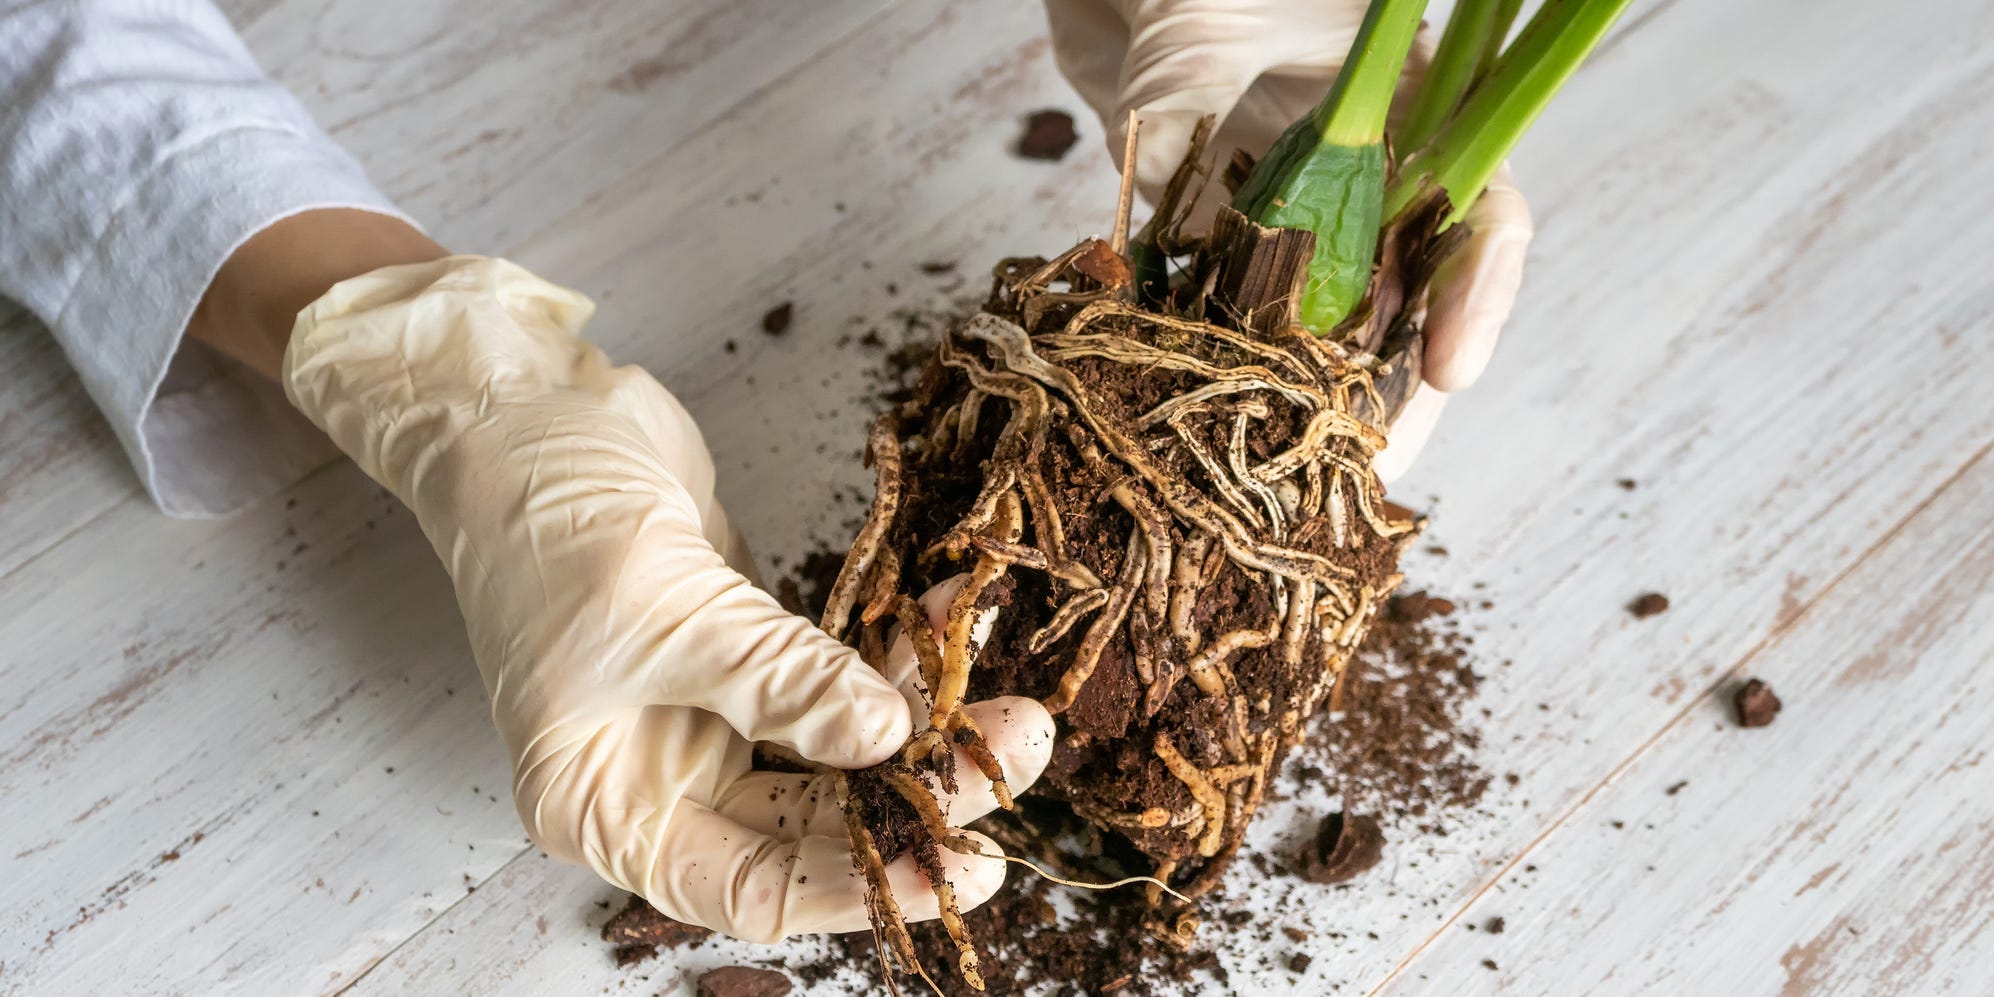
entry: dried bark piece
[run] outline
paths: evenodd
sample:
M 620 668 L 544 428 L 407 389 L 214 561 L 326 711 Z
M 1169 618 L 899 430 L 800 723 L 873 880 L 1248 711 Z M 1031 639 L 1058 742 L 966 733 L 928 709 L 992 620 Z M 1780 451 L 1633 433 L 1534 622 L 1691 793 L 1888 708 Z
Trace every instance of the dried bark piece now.
M 612 955 L 619 967 L 625 967 L 654 957 L 660 949 L 674 949 L 690 944 L 700 943 L 713 934 L 712 930 L 678 921 L 659 912 L 641 897 L 632 894 L 625 907 L 605 924 L 601 933 L 603 940 L 615 946 Z
M 793 985 L 786 975 L 776 970 L 745 966 L 729 966 L 709 971 L 701 975 L 696 982 L 697 997 L 783 997 L 791 992 Z

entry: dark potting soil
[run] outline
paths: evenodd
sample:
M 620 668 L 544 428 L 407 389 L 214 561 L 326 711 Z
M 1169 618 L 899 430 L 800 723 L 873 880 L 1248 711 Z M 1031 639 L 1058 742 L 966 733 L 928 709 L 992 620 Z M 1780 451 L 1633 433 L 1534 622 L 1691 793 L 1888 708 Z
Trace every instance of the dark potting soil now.
M 1153 684 L 1140 675 L 1132 641 L 1117 634 L 1100 653 L 1093 671 L 1061 718 L 1060 740 L 1036 792 L 1085 807 L 1108 808 L 1122 814 L 1162 811 L 1175 814 L 1197 807 L 1187 786 L 1161 760 L 1155 744 L 1168 737 L 1191 763 L 1201 767 L 1225 764 L 1230 756 L 1222 733 L 1232 727 L 1229 700 L 1203 694 L 1191 680 Z M 969 678 L 969 700 L 1007 694 L 1051 698 L 1089 628 L 1080 625 L 1034 652 L 1029 639 L 1050 621 L 1053 608 L 1074 595 L 1045 572 L 1013 571 L 986 594 L 986 604 L 1003 608 Z M 1103 498 L 1121 482 L 1118 463 L 1088 459 L 1082 449 L 1094 444 L 1055 430 L 1045 440 L 1037 466 L 1063 521 L 1067 555 L 1107 579 L 1119 575 L 1136 522 L 1120 504 Z M 984 477 L 952 455 L 917 448 L 902 475 L 900 509 L 889 544 L 909 552 L 929 550 L 960 522 L 980 493 Z M 1308 627 L 1297 661 L 1286 661 L 1278 644 L 1244 647 L 1229 659 L 1234 688 L 1262 697 L 1247 726 L 1255 737 L 1279 715 L 1264 706 L 1311 701 L 1326 658 L 1318 630 Z M 1097 402 L 1100 417 L 1133 427 L 1139 415 L 1201 383 L 1181 372 L 1077 357 L 1066 365 Z M 1275 613 L 1270 588 L 1230 558 L 1215 557 L 1190 614 L 1194 629 L 1208 635 L 1260 630 Z M 1383 589 L 1396 566 L 1400 544 L 1355 529 L 1347 545 L 1325 529 L 1292 537 L 1290 545 L 1348 569 L 1352 585 Z M 1178 863 L 1178 885 L 1229 860 L 1230 848 L 1207 860 L 1177 827 L 1122 825 L 1113 833 L 1155 862 Z M 969 388 L 959 369 L 929 365 L 901 412 L 913 415 L 950 410 Z M 1299 408 L 1263 419 L 1248 443 L 1254 459 L 1265 459 L 1297 439 L 1307 414 Z M 945 559 L 925 559 L 904 568 L 903 587 L 918 592 L 963 568 Z M 1007 421 L 1000 410 L 986 413 L 964 454 L 990 454 Z M 1203 472 L 1180 447 L 1152 455 L 1167 476 L 1198 481 Z M 1356 496 L 1347 496 L 1344 520 L 1362 522 Z M 1224 452 L 1230 441 L 1213 435 L 1203 442 L 1215 452 Z M 1164 655 L 1157 666 L 1181 668 L 1183 655 Z M 1180 546 L 1190 537 L 1177 531 L 1172 540 Z
M 1382 855 L 1415 845 L 1417 836 L 1445 834 L 1451 820 L 1479 802 L 1491 781 L 1472 758 L 1480 742 L 1465 713 L 1479 682 L 1468 662 L 1470 643 L 1451 600 L 1411 591 L 1390 602 L 1351 663 L 1340 713 L 1319 713 L 1307 740 L 1296 750 L 1276 782 L 1274 794 L 1289 797 L 1309 786 L 1334 786 L 1351 824 L 1366 823 L 1379 834 Z M 1033 992 L 1137 995 L 1205 992 L 1221 986 L 1223 971 L 1213 946 L 1230 937 L 1266 949 L 1311 938 L 1305 930 L 1246 922 L 1206 928 L 1182 950 L 1163 944 L 1145 921 L 1152 916 L 1139 886 L 1103 892 L 1068 889 L 1018 868 L 995 898 L 963 916 L 979 946 L 988 992 L 997 996 Z M 852 969 L 873 979 L 881 972 L 869 932 L 836 937 L 830 955 L 784 967 L 808 986 Z M 1045 834 L 1075 829 L 1069 810 L 1033 794 L 1015 819 L 1000 812 L 974 825 L 1025 857 L 1042 858 L 1012 842 L 1027 824 Z M 955 949 L 936 922 L 909 926 L 925 963 L 948 994 L 970 992 L 948 972 Z M 1257 873 L 1292 881 L 1308 877 L 1289 854 L 1253 862 Z M 651 924 L 670 921 L 633 897 L 630 906 L 649 915 L 638 922 L 626 911 L 611 924 Z M 790 576 L 787 587 L 815 595 L 805 614 L 821 611 L 824 589 Z M 604 938 L 618 945 L 658 935 L 615 935 L 605 928 Z M 903 992 L 923 992 L 925 983 L 903 976 Z M 1312 960 L 1290 957 L 1289 970 L 1302 973 Z M 1058 895 L 1071 907 L 1063 917 L 1048 898 Z M 1321 825 L 1303 843 L 1315 850 Z M 873 796 L 869 802 L 885 811 L 889 801 Z M 681 925 L 694 938 L 708 933 Z
M 1418 834 L 1444 833 L 1444 815 L 1476 806 L 1492 781 L 1475 761 L 1482 739 L 1464 711 L 1482 681 L 1470 662 L 1472 638 L 1461 625 L 1454 601 L 1415 590 L 1392 598 L 1372 627 L 1349 667 L 1339 711 L 1318 713 L 1310 737 L 1296 751 L 1290 763 L 1288 784 L 1332 787 L 1347 812 L 1377 816 L 1388 826 L 1406 825 Z
M 1346 823 L 1376 829 L 1375 851 L 1387 854 L 1430 832 L 1442 834 L 1450 816 L 1478 801 L 1490 782 L 1469 756 L 1480 740 L 1464 723 L 1463 709 L 1479 681 L 1465 658 L 1470 639 L 1459 631 L 1453 601 L 1413 591 L 1389 602 L 1348 668 L 1338 713 L 1320 710 L 1285 765 L 1276 765 L 1268 799 L 1293 797 L 1307 787 L 1330 787 L 1351 817 Z M 999 895 L 964 918 L 983 955 L 983 974 L 993 995 L 1031 992 L 1129 994 L 1206 992 L 1225 983 L 1214 945 L 1250 944 L 1258 952 L 1312 936 L 1255 922 L 1253 913 L 1233 910 L 1217 925 L 1166 944 L 1139 885 L 1105 892 L 1067 889 L 1018 868 Z M 1011 853 L 1046 860 L 1029 842 L 1077 832 L 1091 841 L 1091 868 L 1061 870 L 1078 878 L 1102 879 L 1148 868 L 1127 845 L 1085 828 L 1053 792 L 1024 799 L 1020 816 L 997 813 L 973 826 L 1003 841 Z M 926 367 L 944 320 L 938 313 L 907 310 L 899 346 L 890 348 L 874 331 L 856 342 L 879 357 L 877 398 L 898 403 L 918 394 L 907 385 Z M 1141 704 L 1126 651 L 1110 651 L 1069 718 L 1103 732 L 1126 728 Z M 815 619 L 843 558 L 826 549 L 794 566 L 778 587 L 787 605 Z M 869 933 L 838 938 L 833 956 L 784 967 L 808 986 L 853 968 L 873 979 L 880 972 Z M 1110 502 L 1090 504 L 1075 538 L 1112 569 L 1131 525 L 1122 509 Z M 1195 607 L 1201 627 L 1223 626 L 1229 613 L 1265 612 L 1266 594 L 1244 577 L 1224 577 Z M 911 926 L 923 961 L 947 993 L 970 992 L 953 973 L 954 947 L 936 922 Z M 985 598 L 1023 606 L 1048 599 L 1043 576 L 1019 575 L 987 592 Z M 981 698 L 1001 675 L 988 648 L 980 658 L 969 698 Z M 899 801 L 860 781 L 855 787 L 869 815 L 891 812 Z M 1254 875 L 1301 879 L 1283 858 L 1254 857 Z M 1117 762 L 1097 749 L 1090 757 L 1063 759 L 1066 769 Z M 1223 901 L 1223 887 L 1181 924 L 1192 925 Z M 1071 494 L 1103 486 L 1077 473 L 1063 480 Z M 1179 732 L 1187 749 L 1207 754 L 1218 745 Z M 1060 445 L 1061 473 L 1078 471 L 1076 454 Z M 889 827 L 878 844 L 889 855 L 904 849 Z M 1254 449 L 1260 458 L 1285 441 L 1278 431 Z M 1166 378 L 1156 378 L 1150 402 L 1177 387 Z M 1297 952 L 1286 967 L 1298 973 L 1308 969 L 1309 957 Z M 911 837 L 911 813 L 903 812 L 896 823 Z M 1131 391 L 1124 410 L 1145 403 L 1141 394 Z M 918 991 L 926 987 L 910 975 L 901 983 Z M 1360 839 L 1339 832 L 1348 849 Z

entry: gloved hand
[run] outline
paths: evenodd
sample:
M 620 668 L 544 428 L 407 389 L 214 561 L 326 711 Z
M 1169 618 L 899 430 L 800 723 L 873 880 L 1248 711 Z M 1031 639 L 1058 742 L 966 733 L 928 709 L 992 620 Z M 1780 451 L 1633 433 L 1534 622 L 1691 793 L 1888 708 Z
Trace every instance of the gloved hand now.
M 367 472 L 410 507 L 450 573 L 501 736 L 513 758 L 515 804 L 532 839 L 553 856 L 582 863 L 673 917 L 750 940 L 867 928 L 863 878 L 853 869 L 842 816 L 825 777 L 751 770 L 751 741 L 771 741 L 819 763 L 854 769 L 886 759 L 911 736 L 908 695 L 810 623 L 787 613 L 728 563 L 746 564 L 714 494 L 714 468 L 690 416 L 651 376 L 634 367 L 617 368 L 578 335 L 593 305 L 502 260 L 460 256 L 377 270 L 339 284 L 299 314 L 285 358 L 284 384 L 290 399 Z M 1051 754 L 1052 720 L 1033 700 L 1004 698 L 969 707 L 1016 790 L 1035 780 Z M 1004 880 L 1003 861 L 944 852 L 943 860 L 965 906 L 986 900 Z M 907 857 L 890 868 L 892 886 L 909 918 L 935 916 L 934 897 Z M 965 757 L 950 816 L 959 825 L 995 806 L 988 785 Z M 888 673 L 918 683 L 911 648 L 900 638 Z
M 1117 163 L 1123 149 L 1127 112 L 1139 112 L 1138 184 L 1153 202 L 1183 155 L 1195 124 L 1206 113 L 1220 118 L 1211 147 L 1222 163 L 1234 147 L 1257 155 L 1326 94 L 1369 5 L 1363 0 L 1046 0 L 1056 60 L 1076 90 L 1101 118 Z M 1450 392 L 1469 386 L 1486 366 L 1520 285 L 1523 261 L 1533 231 L 1530 213 L 1505 166 L 1464 218 L 1471 234 L 1464 248 L 1436 274 L 1427 307 L 1423 384 L 1391 430 L 1391 445 L 1377 458 L 1377 469 L 1388 481 L 1404 471 L 1424 444 Z M 1407 78 L 1417 81 L 1431 57 L 1432 38 L 1423 32 L 1407 62 Z M 1225 197 L 1221 185 L 1207 186 L 1203 218 Z

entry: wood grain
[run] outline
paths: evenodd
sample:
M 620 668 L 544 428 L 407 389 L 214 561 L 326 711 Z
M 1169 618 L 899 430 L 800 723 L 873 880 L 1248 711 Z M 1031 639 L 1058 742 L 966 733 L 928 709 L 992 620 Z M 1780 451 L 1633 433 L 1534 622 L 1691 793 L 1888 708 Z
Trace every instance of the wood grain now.
M 1389 992 L 1902 994 L 1980 991 L 1994 955 L 1994 913 L 1983 900 L 1994 881 L 1987 717 L 1994 706 L 1994 492 L 1994 461 L 1985 452 L 1784 633 L 1739 664 L 1741 672 L 1770 682 L 1786 706 L 1770 729 L 1742 730 L 1732 718 L 1729 680 L 1685 710 L 1656 740 L 1535 847 L 1518 855 L 1497 882 L 1401 971 Z M 1503 935 L 1465 930 L 1503 916 Z
M 40 323 L 13 304 L 0 300 L 0 368 L 9 373 L 0 380 L 0 525 L 0 578 L 53 545 L 120 500 L 136 495 L 140 485 L 125 463 L 110 427 L 97 413 L 74 373 L 67 366 L 57 344 Z
M 1573 979 L 1607 992 L 1728 980 L 1671 967 L 1739 937 L 1754 983 L 1827 993 L 1887 990 L 1922 970 L 1994 975 L 1975 892 L 1988 777 L 1969 763 L 1994 735 L 1968 722 L 1985 689 L 1960 670 L 1986 659 L 1987 446 L 1993 441 L 1994 211 L 1982 178 L 1994 143 L 1994 11 L 1970 0 L 1936 0 L 1919 20 L 1858 0 L 1673 0 L 1640 12 L 1535 129 L 1515 165 L 1541 224 L 1522 302 L 1484 383 L 1463 394 L 1400 496 L 1431 511 L 1449 556 L 1412 563 L 1413 582 L 1494 602 L 1476 614 L 1489 768 L 1520 774 L 1443 839 L 1394 839 L 1385 867 L 1349 888 L 1235 882 L 1227 896 L 1312 932 L 1307 976 L 1283 969 L 1288 945 L 1243 938 L 1221 950 L 1238 989 L 1314 993 L 1441 981 L 1470 992 L 1509 978 L 1521 993 Z M 0 993 L 528 993 L 679 987 L 694 967 L 808 951 L 716 945 L 619 974 L 594 936 L 611 890 L 525 846 L 445 578 L 407 516 L 348 466 L 323 469 L 282 498 L 225 523 L 172 523 L 151 511 L 51 345 L 17 317 L 0 323 L 9 372 L 0 393 L 0 790 Z M 763 552 L 789 554 L 844 537 L 862 506 L 867 351 L 840 340 L 916 335 L 910 314 L 974 294 L 997 256 L 1058 249 L 1111 226 L 1116 181 L 1094 125 L 1063 164 L 1022 163 L 1004 153 L 1023 112 L 1081 105 L 1056 78 L 1036 6 L 989 2 L 407 4 L 231 0 L 253 48 L 408 205 L 455 245 L 506 253 L 600 301 L 592 338 L 656 372 L 702 420 L 729 507 Z M 1741 662 L 1766 669 L 1795 705 L 1746 758 L 1726 753 L 1708 697 Z M 1267 809 L 1251 845 L 1278 850 L 1334 801 L 1315 793 Z M 1538 956 L 1516 966 L 1458 925 L 1500 912 Z M 1620 607 L 1644 590 L 1667 591 L 1676 608 L 1637 624 Z M 762 335 L 758 316 L 783 300 L 796 303 L 789 334 Z M 1918 714 L 1917 690 L 1942 679 L 1950 698 Z M 1766 811 L 1733 826 L 1717 814 L 1743 800 Z M 1699 765 L 1675 798 L 1658 791 Z

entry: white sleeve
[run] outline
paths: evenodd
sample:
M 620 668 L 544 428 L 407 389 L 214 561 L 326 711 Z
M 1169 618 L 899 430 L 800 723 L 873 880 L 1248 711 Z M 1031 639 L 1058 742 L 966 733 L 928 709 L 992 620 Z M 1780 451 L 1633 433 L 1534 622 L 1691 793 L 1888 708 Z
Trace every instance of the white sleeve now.
M 280 389 L 199 344 L 180 342 L 191 313 L 221 264 L 245 239 L 280 219 L 313 208 L 350 207 L 403 217 L 292 96 L 265 76 L 221 13 L 206 0 L 0 0 L 0 294 L 18 301 L 51 328 L 89 393 L 109 420 L 156 503 L 172 516 L 219 516 L 288 484 L 332 455 L 330 444 L 286 403 Z

